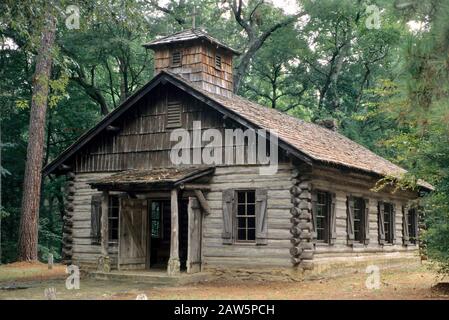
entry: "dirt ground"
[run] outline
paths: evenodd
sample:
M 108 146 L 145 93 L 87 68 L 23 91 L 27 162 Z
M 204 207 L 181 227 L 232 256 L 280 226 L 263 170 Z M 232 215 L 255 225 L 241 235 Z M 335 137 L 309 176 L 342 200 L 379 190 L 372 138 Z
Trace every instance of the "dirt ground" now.
M 67 290 L 65 286 L 65 267 L 59 265 L 49 272 L 46 265 L 18 265 L 0 266 L 0 299 L 48 299 L 44 293 L 47 288 L 54 288 L 56 292 L 56 299 L 135 299 L 138 295 L 143 293 L 150 299 L 238 299 L 366 299 L 370 300 L 381 299 L 449 299 L 449 293 L 431 287 L 437 284 L 436 274 L 424 266 L 418 267 L 385 270 L 381 270 L 381 284 L 379 289 L 367 289 L 365 283 L 367 278 L 367 274 L 360 272 L 338 277 L 295 282 L 215 281 L 179 286 L 155 286 L 150 283 L 135 283 L 116 281 L 105 281 L 82 277 L 79 290 Z

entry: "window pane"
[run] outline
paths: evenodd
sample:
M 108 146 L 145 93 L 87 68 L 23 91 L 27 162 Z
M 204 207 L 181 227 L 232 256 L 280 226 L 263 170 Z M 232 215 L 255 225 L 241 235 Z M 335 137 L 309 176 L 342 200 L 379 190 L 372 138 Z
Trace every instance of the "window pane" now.
M 248 204 L 247 207 L 247 215 L 255 215 L 255 205 L 253 204 Z
M 240 216 L 241 214 L 242 216 L 245 215 L 245 206 L 244 204 L 240 205 L 239 203 L 238 208 L 237 214 Z
M 239 205 L 240 203 L 244 204 L 245 202 L 245 192 L 238 192 L 238 201 Z
M 248 229 L 248 239 L 246 240 L 249 240 L 254 241 L 255 239 L 255 229 Z
M 238 223 L 237 227 L 240 228 L 245 228 L 246 226 L 246 218 L 238 218 Z
M 238 229 L 238 240 L 246 240 L 246 229 Z
M 247 192 L 247 203 L 252 204 L 250 203 L 255 203 L 255 192 Z
M 246 227 L 251 228 L 255 228 L 255 219 L 256 221 L 255 217 L 251 218 L 247 218 L 248 224 L 248 226 Z

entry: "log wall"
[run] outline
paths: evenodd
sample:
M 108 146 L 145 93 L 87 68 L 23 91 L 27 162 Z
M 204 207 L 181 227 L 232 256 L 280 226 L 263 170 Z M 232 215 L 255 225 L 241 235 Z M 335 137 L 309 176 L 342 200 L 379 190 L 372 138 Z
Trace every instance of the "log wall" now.
M 418 246 L 413 244 L 403 245 L 402 232 L 403 232 L 402 221 L 402 206 L 407 204 L 411 200 L 417 198 L 417 194 L 412 192 L 399 191 L 391 194 L 390 190 L 375 192 L 371 190 L 375 186 L 376 179 L 364 177 L 360 175 L 345 174 L 337 170 L 320 168 L 313 170 L 311 183 L 313 189 L 317 189 L 332 192 L 336 194 L 336 219 L 337 237 L 334 245 L 330 245 L 317 242 L 314 255 L 314 264 L 342 261 L 354 260 L 368 260 L 373 259 L 417 256 Z M 369 198 L 369 243 L 366 245 L 359 243 L 355 243 L 352 245 L 347 245 L 347 215 L 346 200 L 349 195 L 357 197 Z M 395 229 L 396 239 L 395 244 L 388 244 L 380 245 L 378 239 L 378 201 L 390 202 L 396 204 Z

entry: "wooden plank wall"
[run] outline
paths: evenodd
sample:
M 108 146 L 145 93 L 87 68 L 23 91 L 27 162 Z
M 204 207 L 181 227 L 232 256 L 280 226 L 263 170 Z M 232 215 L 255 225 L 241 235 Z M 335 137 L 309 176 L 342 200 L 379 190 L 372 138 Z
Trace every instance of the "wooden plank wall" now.
M 74 165 L 76 173 L 99 172 L 110 172 L 133 169 L 149 169 L 159 167 L 173 167 L 170 157 L 171 148 L 178 142 L 170 142 L 170 135 L 172 129 L 166 129 L 166 99 L 178 100 L 182 102 L 182 119 L 183 127 L 192 133 L 194 121 L 201 121 L 202 130 L 213 128 L 220 130 L 224 139 L 225 124 L 221 114 L 191 97 L 184 94 L 174 87 L 170 86 L 160 90 L 150 97 L 146 97 L 130 111 L 115 125 L 122 129 L 119 133 L 102 133 L 77 154 Z M 280 158 L 284 157 L 283 153 L 279 152 Z M 223 147 L 223 160 L 226 151 Z M 203 147 L 209 143 L 203 142 Z
M 291 206 L 289 190 L 291 186 L 292 169 L 290 163 L 281 163 L 278 172 L 275 176 L 265 176 L 259 175 L 259 166 L 218 167 L 210 183 L 211 191 L 206 194 L 211 210 L 211 214 L 203 218 L 203 231 L 202 254 L 203 267 L 250 266 L 254 267 L 269 266 L 291 267 L 289 250 L 291 245 L 290 241 L 291 235 L 289 231 L 291 225 L 290 220 L 290 210 Z M 268 222 L 268 244 L 261 246 L 253 244 L 240 244 L 224 245 L 222 238 L 223 225 L 222 210 L 222 191 L 228 189 L 253 189 L 255 188 L 266 188 L 268 192 L 267 210 Z
M 317 244 L 314 258 L 314 262 L 343 259 L 351 257 L 357 258 L 382 257 L 386 258 L 393 253 L 402 253 L 407 256 L 407 252 L 416 252 L 419 248 L 415 245 L 402 246 L 402 206 L 412 199 L 416 198 L 416 195 L 411 192 L 398 192 L 394 194 L 383 192 L 374 192 L 370 190 L 374 185 L 375 179 L 360 179 L 339 173 L 335 170 L 319 170 L 314 170 L 312 181 L 313 188 L 336 193 L 337 233 L 336 245 L 331 246 L 324 244 Z M 349 195 L 359 197 L 368 198 L 370 207 L 369 212 L 369 230 L 370 240 L 368 245 L 355 243 L 353 247 L 347 245 L 347 221 L 346 200 Z M 396 244 L 392 245 L 387 244 L 383 246 L 379 245 L 378 238 L 378 210 L 377 206 L 380 200 L 396 204 L 396 217 L 395 222 Z

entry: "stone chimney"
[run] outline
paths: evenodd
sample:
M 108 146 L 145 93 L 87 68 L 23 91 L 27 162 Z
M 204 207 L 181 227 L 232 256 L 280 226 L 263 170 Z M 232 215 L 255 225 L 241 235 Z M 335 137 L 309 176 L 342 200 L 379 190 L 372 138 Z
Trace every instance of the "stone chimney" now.
M 163 70 L 166 70 L 179 75 L 188 80 L 194 83 L 206 91 L 225 96 L 230 96 L 233 92 L 233 56 L 240 53 L 215 39 L 202 30 L 196 29 L 189 29 L 155 40 L 143 45 L 155 51 L 154 58 L 155 75 Z

